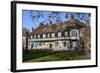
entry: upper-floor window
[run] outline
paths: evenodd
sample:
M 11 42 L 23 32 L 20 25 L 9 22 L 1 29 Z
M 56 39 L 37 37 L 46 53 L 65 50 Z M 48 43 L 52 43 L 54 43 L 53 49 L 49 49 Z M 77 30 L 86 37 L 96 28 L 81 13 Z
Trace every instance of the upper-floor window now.
M 58 32 L 58 37 L 61 37 L 61 32 Z
M 52 33 L 52 37 L 55 37 L 55 33 Z
M 34 35 L 34 38 L 36 38 L 36 35 Z
M 66 35 L 64 36 L 68 36 L 68 32 L 66 30 L 64 34 Z
M 43 34 L 43 38 L 46 38 L 46 34 Z
M 36 38 L 38 38 L 38 35 L 36 35 Z
M 40 38 L 40 35 L 38 35 L 38 38 Z
M 33 36 L 33 35 L 31 35 L 30 37 L 32 40 Z
M 78 35 L 78 30 L 76 29 L 72 29 L 70 32 L 70 36 L 73 37 L 77 37 Z

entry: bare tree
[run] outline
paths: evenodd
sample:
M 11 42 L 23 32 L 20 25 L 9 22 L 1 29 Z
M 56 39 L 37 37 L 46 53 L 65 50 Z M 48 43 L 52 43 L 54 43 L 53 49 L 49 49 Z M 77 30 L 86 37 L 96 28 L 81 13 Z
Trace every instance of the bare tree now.
M 39 21 L 39 19 L 44 19 L 45 17 L 48 19 L 41 21 L 43 22 L 39 22 L 44 24 L 47 23 L 46 24 L 50 23 L 51 24 L 55 22 L 58 23 L 63 22 L 62 17 L 63 19 L 64 18 L 69 19 L 72 14 L 76 19 L 77 19 L 87 24 L 90 24 L 90 18 L 91 14 L 89 13 L 82 13 L 68 12 L 64 12 L 50 11 L 52 12 L 48 11 L 32 11 L 31 9 L 30 14 L 31 17 L 33 22 L 37 21 L 38 23 Z M 63 15 L 63 17 L 62 16 L 62 14 L 64 14 L 66 15 Z M 47 22 L 45 22 L 45 21 L 46 21 Z

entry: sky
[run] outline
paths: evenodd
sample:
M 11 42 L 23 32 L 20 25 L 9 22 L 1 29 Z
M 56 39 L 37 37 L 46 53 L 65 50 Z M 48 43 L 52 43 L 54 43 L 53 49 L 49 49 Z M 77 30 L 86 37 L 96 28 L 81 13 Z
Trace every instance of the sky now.
M 75 18 L 82 22 L 87 23 L 85 22 L 90 22 L 91 18 L 91 14 L 89 13 L 83 13 L 69 12 L 59 12 L 51 11 L 53 12 L 49 11 L 42 11 L 28 10 L 23 10 L 22 13 L 22 22 L 23 28 L 25 28 L 29 30 L 30 31 L 31 31 L 33 27 L 34 29 L 38 27 L 41 23 L 44 24 L 50 24 L 50 22 L 54 23 L 58 23 L 66 21 L 70 19 L 71 15 L 75 16 L 73 17 Z

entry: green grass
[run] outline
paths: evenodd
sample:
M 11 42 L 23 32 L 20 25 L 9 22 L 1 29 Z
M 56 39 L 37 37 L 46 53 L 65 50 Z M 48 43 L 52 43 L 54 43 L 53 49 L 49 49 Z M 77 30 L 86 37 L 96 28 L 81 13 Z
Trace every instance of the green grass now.
M 31 50 L 27 52 L 28 53 L 23 52 L 23 62 L 28 60 L 38 58 L 44 56 L 54 54 L 52 53 L 55 53 L 50 50 L 44 49 L 45 50 L 40 50 L 36 49 L 38 50 Z
M 33 50 L 31 51 L 27 52 L 29 53 L 23 53 L 23 62 L 39 62 L 52 61 L 58 61 L 71 60 L 79 60 L 90 59 L 85 56 L 86 55 L 81 55 L 80 52 L 70 51 L 61 51 L 55 52 L 51 50 Z

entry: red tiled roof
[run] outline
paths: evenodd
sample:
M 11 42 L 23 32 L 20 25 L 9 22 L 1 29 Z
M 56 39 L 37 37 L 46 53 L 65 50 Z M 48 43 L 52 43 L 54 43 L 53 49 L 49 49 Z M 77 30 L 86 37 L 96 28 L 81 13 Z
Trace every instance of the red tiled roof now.
M 67 30 L 68 27 L 77 26 L 75 27 L 80 27 L 84 26 L 84 23 L 81 22 L 75 19 L 71 20 L 69 20 L 62 23 L 57 24 L 43 25 L 40 26 L 35 29 L 30 33 L 33 34 L 39 34 L 51 32 L 55 32 Z

